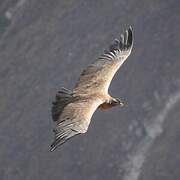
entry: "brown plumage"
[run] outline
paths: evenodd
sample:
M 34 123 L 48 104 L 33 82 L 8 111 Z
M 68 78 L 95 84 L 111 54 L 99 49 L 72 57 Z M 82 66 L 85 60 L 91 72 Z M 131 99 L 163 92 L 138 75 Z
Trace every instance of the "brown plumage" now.
M 119 99 L 111 97 L 108 93 L 108 89 L 113 76 L 130 54 L 132 49 L 133 43 L 133 37 L 132 28 L 130 27 L 125 33 L 120 36 L 120 40 L 115 39 L 113 43 L 109 48 L 109 50 L 104 52 L 95 62 L 91 64 L 82 72 L 78 81 L 73 91 L 68 90 L 63 88 L 57 93 L 55 101 L 52 107 L 52 118 L 57 124 L 54 130 L 55 135 L 55 139 L 51 146 L 51 151 L 52 151 L 72 137 L 78 134 L 86 132 L 90 123 L 91 118 L 93 114 L 97 108 L 103 109 L 107 109 L 117 105 L 123 105 Z

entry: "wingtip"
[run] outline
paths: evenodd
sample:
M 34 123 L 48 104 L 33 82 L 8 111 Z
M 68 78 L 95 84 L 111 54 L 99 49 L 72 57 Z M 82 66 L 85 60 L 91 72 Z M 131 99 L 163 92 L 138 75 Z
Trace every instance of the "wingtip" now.
M 51 145 L 50 152 L 52 152 L 57 148 L 66 142 L 67 138 L 66 140 L 63 138 L 59 138 L 55 140 Z
M 120 38 L 118 39 L 114 39 L 114 40 L 110 46 L 109 45 L 109 50 L 105 50 L 103 55 L 101 57 L 103 56 L 103 59 L 105 55 L 107 59 L 111 59 L 112 58 L 108 58 L 112 56 L 112 54 L 116 54 L 117 52 L 126 51 L 130 54 L 131 51 L 133 47 L 133 30 L 132 26 L 128 26 L 130 27 L 126 29 L 124 33 L 120 34 Z
M 50 150 L 48 151 L 52 152 L 56 149 L 54 148 L 50 148 Z
M 133 29 L 131 25 L 130 25 L 128 30 L 133 31 Z
M 61 142 L 58 140 L 59 141 L 55 141 L 51 144 L 50 151 L 51 152 L 52 152 L 58 147 L 64 143 L 65 142 Z
M 129 26 L 128 33 L 128 44 L 127 44 L 131 49 L 133 45 L 133 40 L 134 42 L 133 38 L 134 34 L 133 36 L 133 30 L 132 26 Z
M 48 151 L 53 152 L 57 147 L 55 145 L 54 141 L 51 145 L 50 150 Z
M 53 152 L 57 147 L 61 145 L 62 144 L 56 146 L 52 146 L 52 144 L 49 150 L 51 152 Z
M 133 31 L 132 26 L 128 26 L 130 27 L 126 29 L 124 33 L 120 35 L 120 49 L 124 50 L 123 49 L 125 48 L 130 49 L 132 49 L 133 43 Z
M 128 33 L 131 34 L 131 35 L 133 39 L 133 30 L 132 26 L 129 26 Z

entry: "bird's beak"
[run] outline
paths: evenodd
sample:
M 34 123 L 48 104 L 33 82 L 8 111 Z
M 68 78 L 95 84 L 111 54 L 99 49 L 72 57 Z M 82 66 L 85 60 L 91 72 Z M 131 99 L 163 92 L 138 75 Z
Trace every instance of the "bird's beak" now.
M 116 98 L 115 101 L 117 104 L 118 105 L 122 106 L 120 107 L 124 106 L 124 104 L 120 99 Z
M 125 103 L 121 102 L 118 104 L 122 107 L 125 105 L 123 104 Z

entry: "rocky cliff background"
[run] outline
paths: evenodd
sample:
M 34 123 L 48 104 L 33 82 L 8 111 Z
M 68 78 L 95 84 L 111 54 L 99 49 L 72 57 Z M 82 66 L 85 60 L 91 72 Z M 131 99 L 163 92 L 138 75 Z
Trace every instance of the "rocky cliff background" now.
M 111 1 L 105 0 L 94 1 L 78 0 L 61 1 L 57 0 L 0 0 L 0 145 L 0 180 L 67 180 L 71 179 L 76 180 L 110 180 L 179 180 L 180 174 L 180 107 L 180 4 L 178 0 L 169 0 L 165 1 L 159 0 L 115 0 Z M 112 41 L 120 35 L 129 25 L 133 26 L 135 39 L 132 54 L 113 79 L 110 89 L 110 93 L 123 99 L 126 105 L 122 108 L 114 108 L 105 112 L 97 111 L 94 115 L 88 133 L 74 138 L 59 148 L 54 153 L 49 152 L 49 147 L 53 139 L 52 129 L 54 125 L 51 119 L 51 104 L 57 90 L 62 86 L 72 89 L 82 69 L 95 60 Z

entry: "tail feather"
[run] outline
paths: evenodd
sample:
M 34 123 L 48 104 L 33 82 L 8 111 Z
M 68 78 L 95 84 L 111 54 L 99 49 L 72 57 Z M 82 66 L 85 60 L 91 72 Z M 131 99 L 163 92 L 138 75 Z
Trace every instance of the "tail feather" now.
M 63 88 L 56 94 L 55 101 L 51 104 L 53 104 L 52 107 L 51 111 L 52 113 L 52 117 L 53 121 L 57 121 L 65 106 L 72 101 L 73 96 L 72 95 L 72 91 L 65 88 Z

